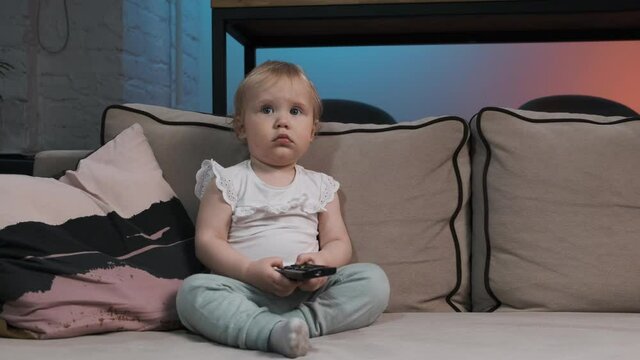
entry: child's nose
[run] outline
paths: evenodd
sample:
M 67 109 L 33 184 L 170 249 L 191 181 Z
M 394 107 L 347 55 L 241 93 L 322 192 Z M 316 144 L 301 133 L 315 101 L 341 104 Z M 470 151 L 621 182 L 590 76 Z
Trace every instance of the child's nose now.
M 289 120 L 287 115 L 285 114 L 280 114 L 279 116 L 278 114 L 275 124 L 276 128 L 282 128 L 280 127 L 289 128 Z

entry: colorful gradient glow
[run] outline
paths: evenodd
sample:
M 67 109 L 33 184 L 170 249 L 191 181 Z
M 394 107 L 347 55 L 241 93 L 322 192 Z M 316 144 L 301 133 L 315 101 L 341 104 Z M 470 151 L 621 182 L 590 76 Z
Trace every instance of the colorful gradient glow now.
M 640 68 L 637 64 L 640 57 L 640 41 L 611 41 L 607 42 L 586 42 L 448 45 L 304 48 L 280 49 L 259 49 L 257 55 L 258 64 L 267 60 L 281 60 L 294 62 L 302 66 L 316 85 L 322 98 L 338 98 L 362 101 L 383 108 L 400 122 L 435 115 L 457 115 L 469 119 L 484 106 L 500 106 L 516 108 L 531 99 L 555 94 L 581 94 L 604 97 L 623 103 L 640 113 Z M 241 46 L 229 37 L 229 69 L 228 109 L 232 110 L 232 96 L 243 75 Z

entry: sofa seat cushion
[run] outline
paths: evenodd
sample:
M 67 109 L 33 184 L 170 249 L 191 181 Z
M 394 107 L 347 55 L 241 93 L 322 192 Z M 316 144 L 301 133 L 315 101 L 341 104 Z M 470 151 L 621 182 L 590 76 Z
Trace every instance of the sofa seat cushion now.
M 461 360 L 466 359 L 524 360 L 563 359 L 597 360 L 608 359 L 635 360 L 640 352 L 640 344 L 637 340 L 640 323 L 640 314 L 592 313 L 512 313 L 387 313 L 371 326 L 357 330 L 311 339 L 312 348 L 304 359 L 314 360 L 363 359 L 379 360 L 400 359 L 412 360 L 435 359 Z M 184 331 L 168 332 L 126 332 L 39 342 L 0 338 L 0 347 L 8 359 L 82 360 L 138 360 L 147 359 L 160 360 L 181 358 L 193 360 L 232 359 L 267 359 L 275 356 L 257 351 L 241 350 L 216 344 Z

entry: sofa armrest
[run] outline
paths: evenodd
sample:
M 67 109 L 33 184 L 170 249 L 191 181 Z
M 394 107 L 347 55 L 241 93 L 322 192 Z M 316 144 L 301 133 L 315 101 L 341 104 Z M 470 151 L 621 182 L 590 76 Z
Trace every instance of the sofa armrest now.
M 33 170 L 33 175 L 41 177 L 56 177 L 62 175 L 64 171 L 77 168 L 78 161 L 90 154 L 93 150 L 48 150 L 39 152 L 35 156 Z

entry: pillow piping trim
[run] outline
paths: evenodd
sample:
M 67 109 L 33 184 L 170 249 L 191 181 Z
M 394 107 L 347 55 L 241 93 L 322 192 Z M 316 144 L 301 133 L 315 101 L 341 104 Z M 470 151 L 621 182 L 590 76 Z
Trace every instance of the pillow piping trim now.
M 187 125 L 194 126 L 200 126 L 213 128 L 229 132 L 235 132 L 232 128 L 219 125 L 193 121 L 177 122 L 171 122 L 161 119 L 157 116 L 149 112 L 124 105 L 115 104 L 106 107 L 102 114 L 100 140 L 103 146 L 105 142 L 105 137 L 106 117 L 109 110 L 114 109 L 129 111 L 146 116 L 159 123 L 164 125 L 177 126 Z M 453 120 L 459 121 L 467 125 L 465 120 L 457 116 L 444 116 L 434 118 L 434 120 L 415 125 L 406 125 L 402 124 L 386 126 L 381 128 L 361 129 L 353 129 L 341 131 L 319 131 L 316 135 L 325 136 L 343 135 L 353 133 L 376 133 L 397 130 L 414 130 L 441 122 Z M 206 113 L 200 113 L 202 114 L 214 116 L 214 115 Z
M 603 123 L 585 119 L 569 117 L 564 118 L 544 119 L 536 119 L 530 118 L 518 113 L 499 107 L 485 107 L 480 110 L 478 114 L 476 127 L 478 135 L 483 144 L 486 152 L 486 156 L 481 180 L 482 182 L 482 189 L 484 217 L 483 220 L 485 240 L 485 256 L 484 279 L 484 286 L 487 293 L 495 302 L 495 305 L 490 308 L 487 312 L 493 312 L 500 308 L 503 304 L 491 288 L 489 276 L 490 271 L 491 253 L 491 244 L 489 230 L 489 200 L 487 186 L 487 179 L 491 158 L 491 148 L 482 130 L 482 120 L 484 113 L 492 111 L 502 113 L 530 123 L 538 124 L 547 123 L 583 123 L 595 125 L 615 125 L 627 122 L 640 120 L 640 117 L 627 117 L 611 122 Z
M 354 133 L 378 133 L 390 131 L 401 130 L 414 130 L 422 128 L 430 125 L 434 125 L 441 122 L 448 121 L 457 121 L 462 123 L 465 127 L 465 137 L 467 131 L 466 122 L 462 118 L 455 116 L 444 116 L 442 117 L 437 117 L 430 121 L 425 122 L 420 124 L 412 125 L 405 125 L 401 124 L 397 125 L 392 125 L 380 128 L 354 129 L 339 131 L 321 131 L 317 133 L 317 135 L 324 136 L 329 136 L 342 135 Z
M 485 261 L 483 278 L 484 276 L 484 286 L 485 290 L 495 303 L 487 312 L 495 312 L 502 304 L 491 288 L 489 278 L 489 273 L 491 254 L 491 247 L 489 231 L 489 221 L 487 179 L 488 170 L 491 159 L 491 149 L 482 130 L 481 123 L 484 113 L 486 109 L 482 109 L 478 114 L 476 122 L 476 129 L 479 137 L 485 149 L 486 156 L 482 174 L 483 218 L 483 228 L 485 244 Z
M 230 128 L 214 124 L 208 124 L 206 123 L 189 121 L 185 122 L 171 122 L 161 119 L 155 115 L 145 111 L 123 105 L 119 105 L 111 105 L 105 108 L 102 115 L 100 137 L 101 145 L 105 145 L 105 135 L 106 119 L 108 111 L 113 109 L 117 109 L 131 112 L 146 116 L 159 123 L 164 125 L 177 126 L 184 126 L 184 125 L 209 127 L 224 131 L 233 132 L 234 130 Z
M 610 117 L 621 117 L 621 119 L 605 123 L 574 117 L 561 117 L 549 119 L 539 119 L 531 118 L 516 112 L 504 108 L 496 107 L 484 107 L 479 112 L 479 116 L 486 112 L 491 111 L 504 113 L 525 121 L 533 123 L 548 123 L 565 122 L 586 123 L 596 125 L 614 125 L 631 121 L 640 120 L 640 116 L 627 117 L 615 116 L 606 116 L 594 114 L 581 114 L 584 115 Z M 531 111 L 536 112 L 540 113 L 540 111 Z M 528 111 L 527 109 L 522 111 Z M 553 114 L 550 111 L 549 114 Z
M 470 131 L 469 126 L 463 118 L 456 116 L 442 116 L 421 124 L 413 125 L 400 124 L 381 128 L 363 129 L 353 129 L 349 130 L 332 132 L 326 131 L 320 131 L 316 135 L 325 136 L 343 135 L 354 133 L 378 133 L 395 130 L 414 130 L 447 121 L 454 121 L 460 123 L 463 127 L 463 135 L 451 159 L 456 178 L 458 195 L 456 208 L 449 219 L 449 226 L 454 247 L 454 252 L 456 263 L 456 278 L 455 283 L 452 289 L 445 297 L 446 303 L 456 312 L 463 312 L 460 308 L 453 303 L 452 298 L 457 294 L 460 289 L 462 281 L 462 258 L 458 236 L 455 227 L 455 222 L 462 209 L 463 201 L 463 186 L 458 161 L 458 157 L 470 137 Z M 105 136 L 106 118 L 109 110 L 114 109 L 133 112 L 147 117 L 163 125 L 187 125 L 208 127 L 230 132 L 234 129 L 218 125 L 199 122 L 171 122 L 161 119 L 155 115 L 142 110 L 123 105 L 115 104 L 107 107 L 102 113 L 100 141 L 104 146 Z
M 468 123 L 462 119 L 454 117 L 454 119 L 462 124 L 463 128 L 463 135 L 461 140 L 452 157 L 452 163 L 456 177 L 458 196 L 457 206 L 450 218 L 449 225 L 454 246 L 456 265 L 456 283 L 451 292 L 447 295 L 445 299 L 448 305 L 456 312 L 462 312 L 451 300 L 454 295 L 458 293 L 461 285 L 462 275 L 462 270 L 461 261 L 462 259 L 459 240 L 455 227 L 455 222 L 462 209 L 464 192 L 462 184 L 462 178 L 460 172 L 458 161 L 458 156 L 470 138 L 470 129 Z

